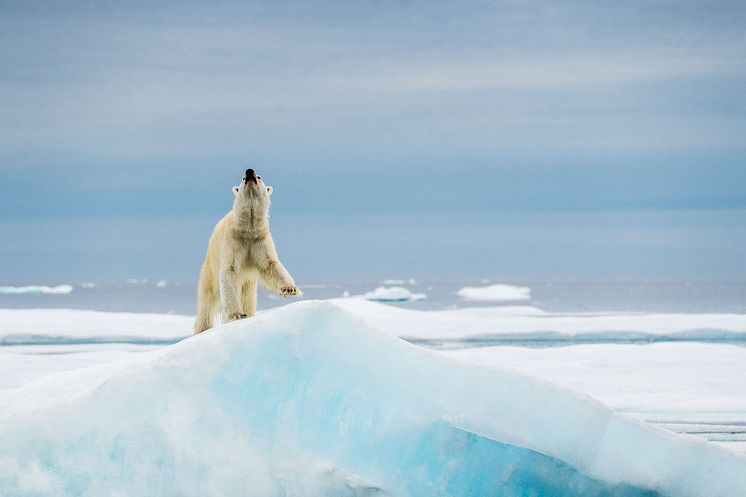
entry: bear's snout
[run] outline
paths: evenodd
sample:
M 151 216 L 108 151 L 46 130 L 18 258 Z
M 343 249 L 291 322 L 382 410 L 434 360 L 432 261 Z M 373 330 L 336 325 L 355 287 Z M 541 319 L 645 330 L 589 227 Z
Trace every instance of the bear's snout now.
M 257 181 L 256 175 L 254 170 L 252 169 L 247 169 L 245 173 L 244 181 L 247 183 L 250 181 L 256 183 Z

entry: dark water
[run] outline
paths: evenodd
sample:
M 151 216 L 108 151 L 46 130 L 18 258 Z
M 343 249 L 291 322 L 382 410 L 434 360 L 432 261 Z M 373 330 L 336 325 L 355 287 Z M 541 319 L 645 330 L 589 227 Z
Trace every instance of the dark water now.
M 502 305 L 529 305 L 553 312 L 599 312 L 604 311 L 633 312 L 720 313 L 746 313 L 746 282 L 672 282 L 650 281 L 609 282 L 584 282 L 562 281 L 555 282 L 515 281 L 506 283 L 529 287 L 532 299 L 523 301 L 488 303 L 464 301 L 456 293 L 463 286 L 482 286 L 490 283 L 479 281 L 442 282 L 436 281 L 418 281 L 414 283 L 407 281 L 402 285 L 413 292 L 427 294 L 427 300 L 390 303 L 399 306 L 418 309 L 434 309 Z M 35 294 L 31 295 L 0 295 L 0 308 L 69 308 L 107 311 L 173 313 L 190 315 L 195 313 L 195 283 L 165 282 L 165 286 L 158 287 L 156 280 L 136 283 L 123 282 L 99 284 L 91 289 L 72 282 L 74 289 L 70 294 L 62 295 Z M 311 283 L 300 281 L 306 299 L 323 299 L 362 294 L 382 285 L 382 281 L 372 281 Z M 286 302 L 260 289 L 258 308 L 263 310 Z

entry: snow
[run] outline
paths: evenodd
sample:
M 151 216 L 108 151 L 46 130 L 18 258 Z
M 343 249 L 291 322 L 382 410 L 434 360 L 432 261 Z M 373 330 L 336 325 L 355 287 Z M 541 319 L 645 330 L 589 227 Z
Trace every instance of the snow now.
M 14 286 L 0 286 L 0 295 L 18 295 L 41 294 L 46 294 L 57 295 L 68 294 L 72 292 L 74 288 L 72 285 L 63 284 L 63 285 L 52 286 L 40 285 Z
M 410 495 L 414 496 L 509 495 L 731 496 L 746 493 L 746 459 L 709 443 L 657 428 L 612 410 L 587 395 L 498 366 L 496 356 L 450 358 L 448 354 L 408 344 L 375 324 L 378 311 L 412 320 L 426 313 L 402 314 L 380 305 L 341 307 L 350 299 L 334 302 L 299 301 L 126 360 L 47 375 L 7 395 L 0 406 L 0 494 L 10 497 L 38 493 L 60 496 L 105 495 L 210 495 L 233 496 Z M 177 323 L 163 320 L 166 331 L 148 334 L 172 335 Z M 662 350 L 676 370 L 674 356 L 683 350 Z M 415 326 L 423 336 L 430 320 Z M 520 311 L 522 320 L 543 316 Z
M 364 299 L 385 302 L 393 302 L 426 300 L 427 296 L 426 294 L 413 293 L 409 290 L 403 287 L 390 287 L 380 286 L 371 291 L 366 293 L 362 296 Z
M 497 302 L 508 301 L 529 300 L 531 296 L 530 288 L 503 284 L 494 284 L 489 286 L 479 287 L 463 287 L 457 293 L 463 300 L 478 301 Z

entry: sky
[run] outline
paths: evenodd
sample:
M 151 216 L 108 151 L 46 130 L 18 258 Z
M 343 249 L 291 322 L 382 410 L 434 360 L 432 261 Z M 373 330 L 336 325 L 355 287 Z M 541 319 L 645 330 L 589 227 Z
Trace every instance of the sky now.
M 746 5 L 742 2 L 516 2 L 20 2 L 0 3 L 0 192 L 0 283 L 51 282 L 72 278 L 111 279 L 139 276 L 194 279 L 213 224 L 231 205 L 230 187 L 252 166 L 275 188 L 272 212 L 280 253 L 287 255 L 302 276 L 313 279 L 410 272 L 421 277 L 560 278 L 746 279 L 746 34 Z

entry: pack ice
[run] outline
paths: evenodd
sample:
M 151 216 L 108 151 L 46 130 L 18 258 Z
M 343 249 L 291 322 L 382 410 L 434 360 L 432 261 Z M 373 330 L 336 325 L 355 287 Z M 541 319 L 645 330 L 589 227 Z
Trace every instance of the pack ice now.
M 221 327 L 132 360 L 49 375 L 10 394 L 0 412 L 0 496 L 354 496 L 377 495 L 414 496 L 746 496 L 746 458 L 700 440 L 681 436 L 616 413 L 590 397 L 506 370 L 471 366 L 405 342 L 383 330 L 365 324 L 364 317 L 330 302 L 299 302 Z

